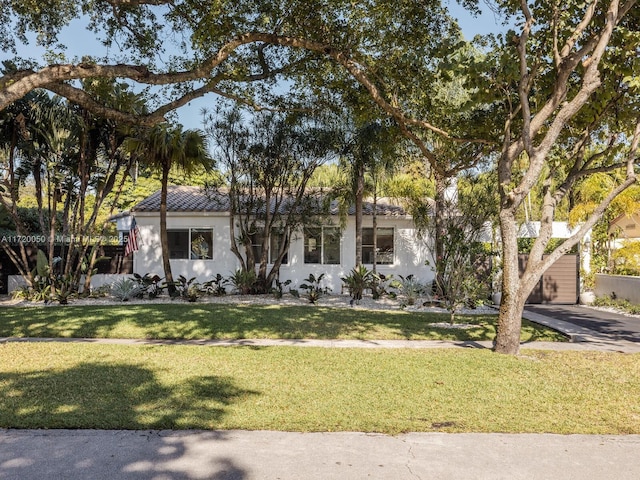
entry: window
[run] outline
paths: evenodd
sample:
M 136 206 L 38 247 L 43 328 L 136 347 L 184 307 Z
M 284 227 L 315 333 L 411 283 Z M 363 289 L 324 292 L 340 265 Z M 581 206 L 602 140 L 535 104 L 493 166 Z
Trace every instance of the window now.
M 167 231 L 169 248 L 169 255 L 170 259 L 212 259 L 213 233 L 213 229 L 191 228 L 185 229 L 173 229 Z
M 212 245 L 213 233 L 211 229 L 190 229 L 191 236 L 190 240 L 191 250 L 190 259 L 212 259 Z
M 315 227 L 305 229 L 304 248 L 304 262 L 308 264 L 340 264 L 340 229 L 337 227 Z
M 272 232 L 270 240 L 269 263 L 274 263 L 282 246 L 287 240 L 287 236 L 282 232 L 278 232 L 276 233 Z M 282 260 L 282 264 L 288 264 L 288 250 L 284 256 Z
M 394 260 L 394 228 L 383 228 L 377 227 L 377 237 L 376 242 L 377 250 L 375 259 L 377 265 L 393 264 Z M 363 228 L 362 251 L 363 263 L 368 264 L 374 264 L 373 234 L 373 228 Z
M 277 258 L 283 242 L 287 240 L 286 234 L 282 232 L 276 232 L 272 231 L 270 236 L 269 247 L 267 258 L 268 263 L 273 264 Z M 262 251 L 263 230 L 259 230 L 251 235 L 251 240 L 254 258 L 256 263 L 260 262 Z M 282 260 L 282 264 L 288 264 L 288 252 L 286 252 Z

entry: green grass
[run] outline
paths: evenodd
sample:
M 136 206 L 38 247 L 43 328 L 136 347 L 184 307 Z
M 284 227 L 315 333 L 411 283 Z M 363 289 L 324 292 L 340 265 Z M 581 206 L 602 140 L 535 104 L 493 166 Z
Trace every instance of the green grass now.
M 302 306 L 280 306 L 193 304 L 174 304 L 44 307 L 8 307 L 0 309 L 0 337 L 62 337 L 85 338 L 180 339 L 241 339 L 245 338 L 322 339 L 413 339 L 469 341 L 492 340 L 495 335 L 496 315 L 459 315 L 456 322 L 474 324 L 473 328 L 462 330 L 437 327 L 432 323 L 448 322 L 449 314 L 395 311 L 376 311 L 357 309 Z M 565 337 L 557 332 L 523 320 L 521 341 L 566 341 Z
M 533 432 L 603 434 L 640 434 L 640 355 L 602 353 L 530 351 L 519 357 L 498 355 L 485 350 L 439 350 L 333 349 L 281 347 L 261 348 L 239 347 L 216 348 L 181 346 L 124 346 L 92 344 L 35 343 L 9 343 L 0 345 L 0 428 L 203 429 L 262 429 L 292 431 L 352 431 L 396 433 L 410 431 L 483 432 Z

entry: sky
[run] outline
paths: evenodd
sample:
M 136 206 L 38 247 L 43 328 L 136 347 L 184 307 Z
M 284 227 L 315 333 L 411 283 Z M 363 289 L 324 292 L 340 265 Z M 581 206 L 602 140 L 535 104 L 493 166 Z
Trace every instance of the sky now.
M 110 53 L 107 48 L 100 44 L 85 28 L 86 23 L 81 20 L 75 20 L 70 26 L 62 31 L 60 35 L 60 43 L 67 46 L 66 55 L 70 58 L 85 55 L 91 55 L 97 57 L 102 57 Z M 454 1 L 445 2 L 454 17 L 457 17 L 463 33 L 468 40 L 479 34 L 496 33 L 505 29 L 489 9 L 485 7 L 482 14 L 477 17 L 473 17 Z M 211 95 L 193 101 L 177 110 L 178 120 L 186 128 L 202 128 L 201 108 L 211 106 Z M 31 44 L 18 47 L 18 55 L 25 58 L 41 59 L 44 53 L 44 49 Z M 4 52 L 0 52 L 0 61 L 14 56 Z

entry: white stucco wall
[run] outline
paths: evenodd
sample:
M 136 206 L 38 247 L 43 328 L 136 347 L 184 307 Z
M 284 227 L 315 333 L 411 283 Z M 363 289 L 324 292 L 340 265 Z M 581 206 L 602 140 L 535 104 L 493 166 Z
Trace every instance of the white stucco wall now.
M 225 213 L 169 213 L 167 218 L 168 228 L 213 228 L 212 260 L 171 260 L 172 272 L 174 276 L 183 275 L 188 278 L 195 276 L 200 283 L 210 280 L 218 273 L 225 277 L 230 276 L 239 266 L 239 262 L 230 249 L 229 218 Z M 289 263 L 280 267 L 280 281 L 292 280 L 290 288 L 296 288 L 312 273 L 317 276 L 324 273 L 324 284 L 331 289 L 333 293 L 340 293 L 342 286 L 341 277 L 346 276 L 355 264 L 355 228 L 354 219 L 350 218 L 341 238 L 341 265 L 304 264 L 304 240 L 301 232 L 292 236 L 289 252 Z M 378 265 L 377 269 L 381 274 L 406 275 L 412 274 L 422 282 L 430 282 L 434 277 L 432 269 L 424 264 L 429 254 L 423 242 L 416 236 L 412 220 L 408 218 L 388 218 L 378 217 L 378 228 L 394 227 L 394 265 Z M 140 212 L 136 214 L 136 218 L 143 244 L 134 255 L 134 272 L 143 275 L 147 273 L 163 276 L 161 255 L 159 219 L 158 215 Z M 371 217 L 365 217 L 363 227 L 372 227 Z
M 171 265 L 174 278 L 180 275 L 190 278 L 195 276 L 200 283 L 211 279 L 218 273 L 226 277 L 238 268 L 238 261 L 229 248 L 229 218 L 225 216 L 203 213 L 176 213 L 168 215 L 167 222 L 168 229 L 187 228 L 213 228 L 212 260 L 172 259 Z M 148 273 L 163 276 L 159 218 L 157 214 L 152 216 L 138 212 L 136 219 L 142 241 L 138 251 L 134 253 L 133 271 L 142 275 Z

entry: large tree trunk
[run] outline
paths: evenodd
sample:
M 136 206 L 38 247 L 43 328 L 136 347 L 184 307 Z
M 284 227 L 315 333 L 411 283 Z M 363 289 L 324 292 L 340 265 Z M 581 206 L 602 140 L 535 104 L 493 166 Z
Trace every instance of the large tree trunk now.
M 364 186 L 364 162 L 358 161 L 357 163 L 355 201 L 355 267 L 359 266 L 363 263 L 362 252 L 363 208 Z
M 520 290 L 520 285 L 518 258 L 517 231 L 518 227 L 515 217 L 511 212 L 503 210 L 500 214 L 500 227 L 502 239 L 503 272 L 502 281 L 502 297 L 499 312 L 497 334 L 494 343 L 494 352 L 514 355 L 519 353 L 520 343 L 521 320 L 525 302 L 527 297 Z
M 168 186 L 169 166 L 163 166 L 162 173 L 161 199 L 160 206 L 160 231 L 162 255 L 164 273 L 166 282 L 168 286 L 168 292 L 170 296 L 174 296 L 177 290 L 174 281 L 171 270 L 167 228 L 167 206 Z
M 374 187 L 373 202 L 372 222 L 373 236 L 373 251 L 374 253 L 373 258 L 372 271 L 375 275 L 377 272 L 377 254 L 378 250 L 377 243 L 377 224 L 378 226 L 377 217 L 377 193 Z
M 444 284 L 445 280 L 445 266 L 446 268 L 444 244 L 445 217 L 447 209 L 445 194 L 448 185 L 447 178 L 440 174 L 434 171 L 435 194 L 434 203 L 435 207 L 434 218 L 435 226 L 434 231 L 435 235 L 433 240 L 435 248 L 434 247 L 435 256 L 434 260 L 435 264 L 435 294 L 440 297 L 445 297 L 447 292 Z
M 543 262 L 541 250 L 539 255 L 530 254 L 524 272 L 520 275 L 518 243 L 518 222 L 510 209 L 504 209 L 500 214 L 500 226 L 502 238 L 503 271 L 502 284 L 502 296 L 499 312 L 498 329 L 494 345 L 495 352 L 515 355 L 519 353 L 522 317 L 526 300 L 546 269 L 552 264 L 553 258 L 548 258 Z M 550 230 L 551 216 L 546 222 L 542 222 L 541 232 L 547 228 Z M 563 252 L 558 251 L 553 253 L 556 258 Z M 548 243 L 548 237 L 543 243 Z M 545 223 L 550 223 L 546 227 Z

